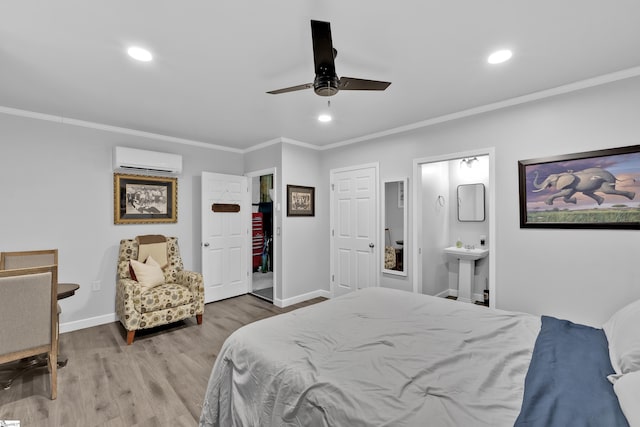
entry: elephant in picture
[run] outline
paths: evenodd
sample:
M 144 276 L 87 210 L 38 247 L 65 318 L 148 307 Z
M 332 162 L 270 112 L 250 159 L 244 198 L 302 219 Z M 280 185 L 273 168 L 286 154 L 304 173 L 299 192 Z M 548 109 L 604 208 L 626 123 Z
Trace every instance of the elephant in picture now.
M 565 203 L 577 204 L 576 198 L 572 197 L 576 192 L 580 192 L 596 201 L 599 205 L 603 203 L 604 197 L 594 194 L 597 192 L 623 196 L 631 200 L 635 198 L 635 192 L 624 191 L 615 189 L 615 185 L 618 180 L 615 176 L 606 170 L 601 168 L 589 168 L 577 172 L 569 171 L 565 173 L 555 174 L 551 174 L 545 178 L 543 182 L 538 183 L 538 172 L 534 171 L 535 176 L 533 184 L 536 189 L 532 192 L 539 192 L 555 186 L 558 191 L 547 198 L 544 202 L 548 205 L 552 205 L 555 199 L 562 198 Z

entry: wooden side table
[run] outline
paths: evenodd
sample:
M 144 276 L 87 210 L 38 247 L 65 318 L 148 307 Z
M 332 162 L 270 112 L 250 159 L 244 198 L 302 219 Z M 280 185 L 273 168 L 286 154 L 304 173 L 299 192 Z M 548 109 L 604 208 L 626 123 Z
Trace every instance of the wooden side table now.
M 79 284 L 71 283 L 58 283 L 57 296 L 57 300 L 65 299 L 74 295 L 79 288 Z M 57 363 L 59 368 L 66 366 L 68 362 L 68 358 L 61 356 L 60 351 L 60 344 L 58 340 L 58 361 Z M 61 311 L 58 304 L 58 316 Z M 58 337 L 59 335 L 59 321 L 58 323 Z
M 74 295 L 75 293 L 79 288 L 79 284 L 71 283 L 60 283 L 58 284 L 57 295 L 57 299 L 59 300 L 67 298 Z

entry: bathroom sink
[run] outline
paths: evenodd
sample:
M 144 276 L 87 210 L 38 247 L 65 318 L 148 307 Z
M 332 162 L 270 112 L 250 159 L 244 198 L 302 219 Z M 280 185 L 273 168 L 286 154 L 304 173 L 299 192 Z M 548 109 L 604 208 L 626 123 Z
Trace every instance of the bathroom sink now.
M 473 261 L 481 259 L 485 257 L 489 254 L 489 249 L 476 248 L 472 249 L 460 248 L 452 246 L 444 249 L 445 253 L 456 257 L 462 260 L 471 260 Z
M 474 273 L 476 261 L 487 256 L 489 254 L 489 250 L 484 248 L 476 248 L 470 249 L 454 247 L 448 247 L 443 250 L 447 254 L 458 259 L 458 301 L 469 303 L 471 303 L 473 298 L 474 280 Z

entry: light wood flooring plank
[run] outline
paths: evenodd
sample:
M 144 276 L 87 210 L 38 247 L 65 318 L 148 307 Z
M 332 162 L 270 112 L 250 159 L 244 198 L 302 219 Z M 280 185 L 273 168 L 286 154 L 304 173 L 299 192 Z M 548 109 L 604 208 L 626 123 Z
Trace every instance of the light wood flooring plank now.
M 49 382 L 46 368 L 35 370 L 16 380 L 9 390 L 0 390 L 0 419 L 20 419 L 23 426 L 34 427 L 98 426 L 119 427 L 197 426 L 205 390 L 214 361 L 225 339 L 238 328 L 249 323 L 324 300 L 319 298 L 282 309 L 256 297 L 244 295 L 206 305 L 202 325 L 198 326 L 194 318 L 166 327 L 138 332 L 132 346 L 126 346 L 124 329 L 118 322 L 72 332 L 61 335 L 61 353 L 69 359 L 68 366 L 58 370 L 58 398 L 54 402 L 49 399 Z

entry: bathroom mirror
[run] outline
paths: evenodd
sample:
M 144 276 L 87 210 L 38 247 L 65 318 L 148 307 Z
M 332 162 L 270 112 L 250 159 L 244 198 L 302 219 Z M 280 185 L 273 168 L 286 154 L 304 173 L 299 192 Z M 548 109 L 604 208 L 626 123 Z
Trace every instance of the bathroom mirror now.
M 382 224 L 384 225 L 383 234 L 384 242 L 382 254 L 382 271 L 385 273 L 406 276 L 408 271 L 406 262 L 407 258 L 405 249 L 407 246 L 407 210 L 406 199 L 408 178 L 404 178 L 384 181 L 383 202 L 384 207 L 383 212 Z
M 457 189 L 458 209 L 458 220 L 462 222 L 481 222 L 485 220 L 485 188 L 483 183 L 477 183 L 473 184 L 458 185 Z

